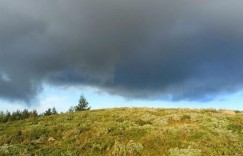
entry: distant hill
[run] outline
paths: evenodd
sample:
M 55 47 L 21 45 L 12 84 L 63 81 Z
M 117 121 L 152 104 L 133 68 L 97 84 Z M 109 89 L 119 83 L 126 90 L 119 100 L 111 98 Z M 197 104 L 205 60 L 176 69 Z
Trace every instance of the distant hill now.
M 98 155 L 131 156 L 141 155 L 144 156 L 176 156 L 180 155 L 189 156 L 216 156 L 225 155 L 230 156 L 243 155 L 243 113 L 231 111 L 218 111 L 211 109 L 202 109 L 198 110 L 184 109 L 161 109 L 139 108 L 120 108 L 118 109 L 104 109 L 62 114 L 10 122 L 4 123 L 0 123 L 0 155 L 69 155 L 100 156 Z

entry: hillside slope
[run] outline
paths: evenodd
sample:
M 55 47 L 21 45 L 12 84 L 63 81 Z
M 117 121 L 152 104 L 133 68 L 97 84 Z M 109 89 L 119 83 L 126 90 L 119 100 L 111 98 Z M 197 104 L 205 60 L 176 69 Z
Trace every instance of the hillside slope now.
M 131 155 L 146 155 L 144 156 L 169 155 L 173 156 L 180 155 L 190 155 L 194 156 L 207 155 L 243 155 L 243 112 L 235 113 L 212 110 L 167 109 L 131 108 L 120 108 L 118 109 L 108 109 L 87 111 L 75 113 L 70 113 L 30 119 L 6 123 L 0 123 L 0 155 L 94 155 L 112 155 L 116 156 Z

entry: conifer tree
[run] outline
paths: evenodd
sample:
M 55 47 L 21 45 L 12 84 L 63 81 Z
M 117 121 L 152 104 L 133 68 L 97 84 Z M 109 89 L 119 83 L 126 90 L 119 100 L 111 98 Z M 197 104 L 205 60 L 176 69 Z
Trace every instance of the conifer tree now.
M 77 106 L 74 107 L 76 108 L 74 108 L 76 112 L 79 111 L 90 110 L 91 107 L 89 107 L 89 103 L 86 99 L 83 94 L 80 96 L 79 102 Z
M 46 110 L 43 115 L 45 116 L 49 116 L 52 115 L 52 110 L 50 108 Z
M 55 107 L 52 108 L 52 114 L 54 115 L 59 113 L 57 112 Z

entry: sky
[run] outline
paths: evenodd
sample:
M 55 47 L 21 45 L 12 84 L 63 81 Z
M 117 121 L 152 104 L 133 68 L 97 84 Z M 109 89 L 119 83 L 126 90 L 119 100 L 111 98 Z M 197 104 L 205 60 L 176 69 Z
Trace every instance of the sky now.
M 243 2 L 239 0 L 217 0 L 213 1 L 207 0 L 200 1 L 188 0 L 98 0 L 44 0 L 40 1 L 26 0 L 0 0 L 0 110 L 9 110 L 22 109 L 26 107 L 33 108 L 43 111 L 49 107 L 54 107 L 63 112 L 76 103 L 81 93 L 85 95 L 94 109 L 103 108 L 135 106 L 144 107 L 177 107 L 243 109 L 243 78 L 243 60 L 243 15 Z

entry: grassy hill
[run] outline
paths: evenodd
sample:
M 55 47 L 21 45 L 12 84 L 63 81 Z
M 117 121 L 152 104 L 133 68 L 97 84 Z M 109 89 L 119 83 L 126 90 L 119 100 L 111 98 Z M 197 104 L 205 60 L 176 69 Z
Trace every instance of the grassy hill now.
M 136 155 L 153 156 L 160 155 L 158 156 L 168 155 L 172 156 L 183 155 L 187 156 L 214 155 L 226 155 L 228 156 L 243 155 L 243 112 L 219 111 L 209 109 L 205 110 L 175 109 L 161 109 L 139 108 L 120 108 L 118 109 L 107 109 L 87 111 L 48 116 L 4 123 L 0 123 L 0 155 L 88 155 L 95 156 L 99 155 L 130 156 Z

